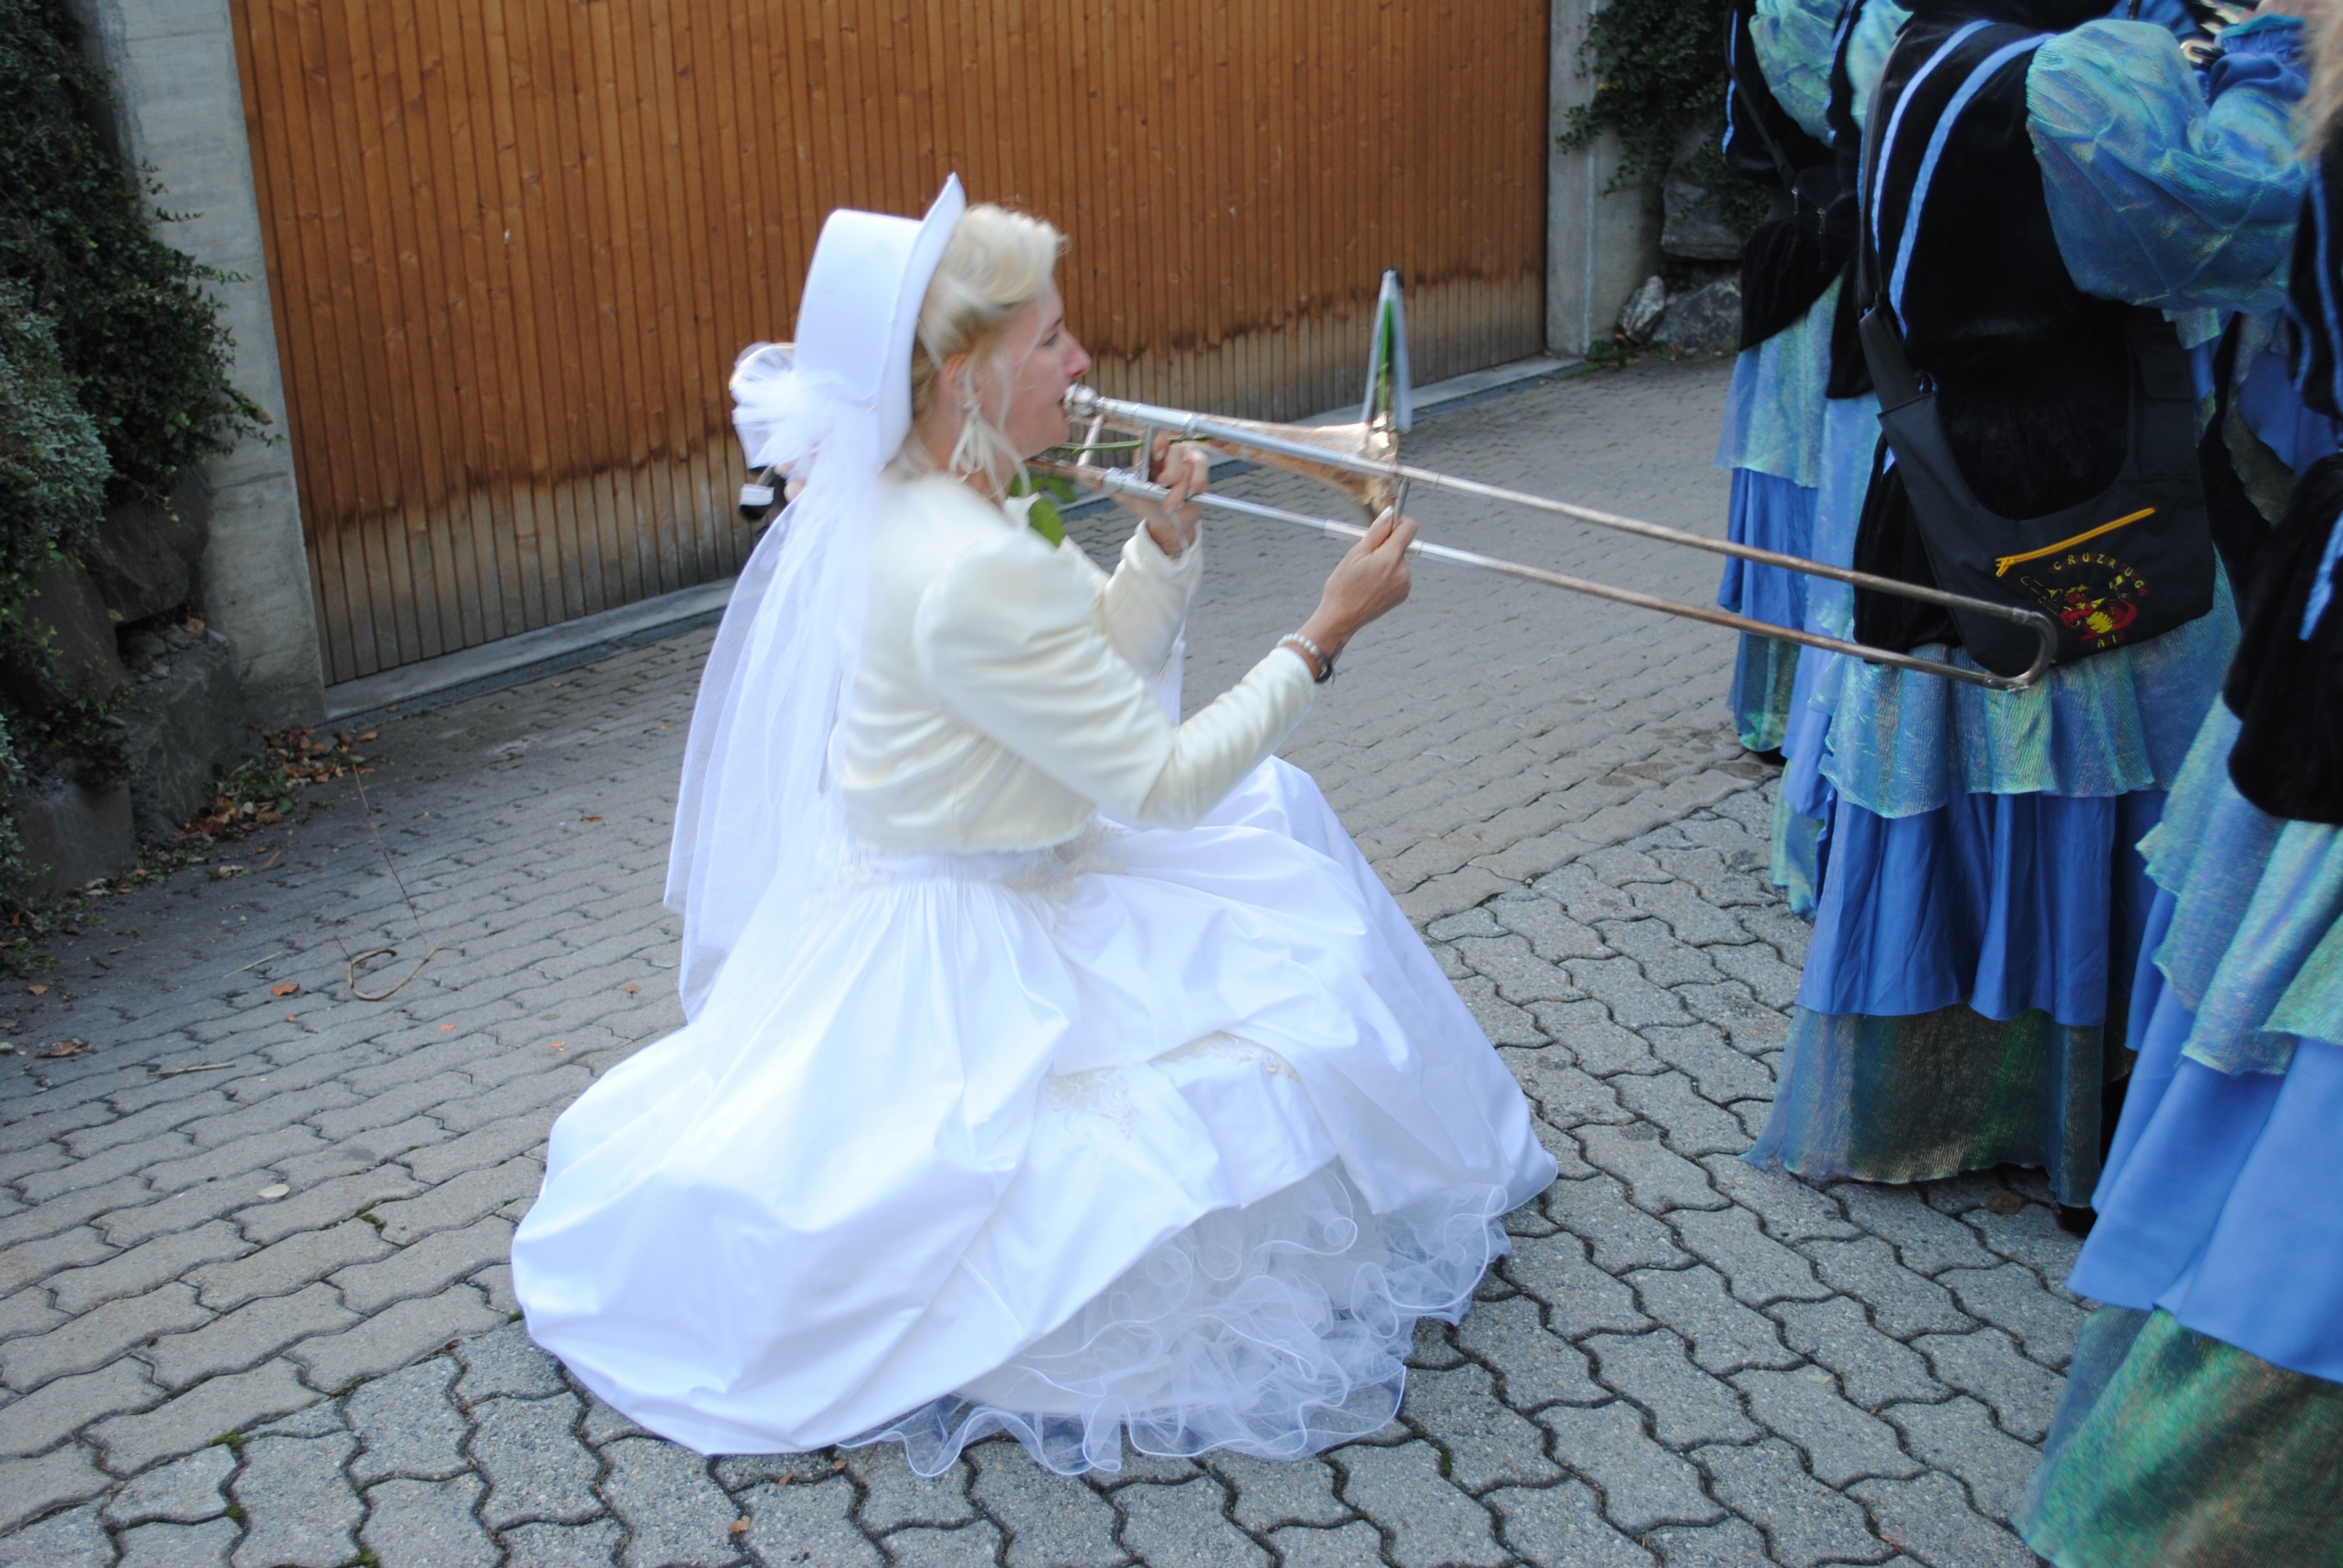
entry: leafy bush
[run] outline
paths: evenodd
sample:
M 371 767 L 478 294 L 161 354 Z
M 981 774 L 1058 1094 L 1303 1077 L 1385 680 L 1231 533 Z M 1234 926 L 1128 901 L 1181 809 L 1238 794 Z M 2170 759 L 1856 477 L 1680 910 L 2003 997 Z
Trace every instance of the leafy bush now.
M 144 197 L 164 194 L 129 171 L 93 124 L 110 96 L 104 75 L 78 52 L 78 28 L 53 0 L 0 0 L 0 277 L 26 285 L 33 307 L 53 319 L 58 351 L 113 464 L 112 499 L 164 499 L 182 467 L 226 451 L 264 416 L 227 381 L 231 342 L 202 286 L 226 276 L 156 238 Z
M 1582 73 L 1594 76 L 1597 90 L 1588 103 L 1572 107 L 1559 143 L 1566 151 L 1585 148 L 1608 131 L 1619 135 L 1624 156 L 1605 191 L 1658 182 L 1665 174 L 1681 136 L 1692 128 L 1721 124 L 1726 85 L 1723 50 L 1726 0 L 1613 0 L 1594 14 L 1580 49 Z
M 162 192 L 130 171 L 96 126 L 109 99 L 104 75 L 79 54 L 77 28 L 54 0 L 0 0 L 0 666 L 10 677 L 0 695 L 0 903 L 22 876 L 8 789 L 29 767 L 69 760 L 81 781 L 100 787 L 126 772 L 127 760 L 106 704 L 65 689 L 46 635 L 34 632 L 25 611 L 36 577 L 75 554 L 89 540 L 107 504 L 136 499 L 163 505 L 182 468 L 227 450 L 263 417 L 228 381 L 232 344 L 204 286 L 226 276 L 159 240 L 146 202 Z

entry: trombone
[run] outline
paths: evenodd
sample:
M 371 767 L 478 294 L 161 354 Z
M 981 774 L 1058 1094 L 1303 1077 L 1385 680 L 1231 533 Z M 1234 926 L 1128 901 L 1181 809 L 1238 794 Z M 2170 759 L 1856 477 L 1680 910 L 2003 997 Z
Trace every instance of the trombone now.
M 1069 416 L 1085 427 L 1082 441 L 1059 450 L 1071 456 L 1033 459 L 1028 467 L 1108 494 L 1161 500 L 1168 492 L 1146 478 L 1155 437 L 1164 436 L 1316 479 L 1347 494 L 1370 521 L 1387 507 L 1401 505 L 1412 487 L 1513 505 L 1602 528 L 1845 583 L 1852 587 L 2001 618 L 2028 627 L 2039 639 L 2036 658 L 2023 673 L 2006 676 L 1772 623 L 1419 539 L 1409 553 L 1687 618 L 2000 690 L 2024 690 L 2038 683 L 2050 667 L 2057 646 L 2058 626 L 2046 614 L 1721 539 L 1403 463 L 1396 457 L 1400 425 L 1388 408 L 1348 425 L 1298 426 L 1223 417 L 1104 396 L 1078 385 L 1065 395 Z M 1208 491 L 1195 501 L 1221 510 L 1356 540 L 1366 530 L 1360 526 Z M 1113 467 L 1096 461 L 1099 452 L 1132 450 L 1131 467 Z M 1104 441 L 1110 429 L 1132 435 L 1133 441 Z

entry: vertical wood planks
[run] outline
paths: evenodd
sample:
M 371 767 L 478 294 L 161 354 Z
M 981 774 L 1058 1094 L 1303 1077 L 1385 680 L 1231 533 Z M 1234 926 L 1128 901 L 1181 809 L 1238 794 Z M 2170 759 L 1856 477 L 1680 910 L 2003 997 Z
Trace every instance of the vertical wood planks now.
M 233 0 L 312 580 L 330 680 L 343 680 L 732 573 L 750 543 L 729 502 L 738 466 L 722 385 L 743 345 L 791 336 L 798 287 L 824 216 L 840 205 L 916 214 L 951 169 L 976 198 L 1009 200 L 1057 220 L 1071 242 L 1060 281 L 1102 389 L 1241 414 L 1290 418 L 1355 400 L 1380 270 L 1397 266 L 1409 285 L 1415 373 L 1424 382 L 1539 350 L 1543 333 L 1547 3 L 1513 0 Z

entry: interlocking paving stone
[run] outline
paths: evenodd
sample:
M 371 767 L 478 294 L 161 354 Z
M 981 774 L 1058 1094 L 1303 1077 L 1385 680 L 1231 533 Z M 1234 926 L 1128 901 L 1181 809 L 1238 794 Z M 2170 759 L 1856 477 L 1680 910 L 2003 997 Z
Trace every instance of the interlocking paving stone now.
M 1888 1548 L 1869 1532 L 1861 1507 L 1805 1473 L 1795 1451 L 1777 1439 L 1745 1447 L 1715 1447 L 1701 1450 L 1694 1457 L 1708 1473 L 1718 1499 L 1763 1527 L 1773 1560 L 1787 1568 L 1812 1568 L 1826 1563 L 1878 1563 L 1891 1554 Z
M 1555 1402 L 1589 1405 L 1606 1402 L 1611 1395 L 1594 1381 L 1587 1354 L 1544 1325 L 1537 1299 L 1526 1294 L 1478 1303 L 1455 1330 L 1456 1343 L 1495 1369 L 1503 1380 L 1503 1398 L 1513 1408 L 1527 1412 Z
M 1805 1453 L 1817 1478 L 1835 1486 L 1867 1476 L 1904 1477 L 1918 1473 L 1921 1468 L 1897 1444 L 1896 1431 L 1841 1397 L 1829 1374 L 1816 1366 L 1786 1372 L 1755 1371 L 1737 1374 L 1734 1381 L 1748 1399 L 1750 1410 L 1764 1425 L 1794 1442 Z
M 116 1412 L 143 1409 L 160 1402 L 166 1393 L 146 1376 L 145 1367 L 127 1356 L 87 1374 L 55 1379 L 32 1393 L 0 1408 L 0 1456 L 25 1455 L 46 1450 L 96 1419 Z
M 1785 1341 L 1795 1349 L 1840 1375 L 1846 1394 L 1858 1404 L 1872 1411 L 1896 1400 L 1928 1401 L 1942 1397 L 1946 1391 L 1930 1374 L 1925 1360 L 1908 1345 L 1879 1332 L 1869 1323 L 1859 1300 L 1839 1299 L 1822 1302 L 1781 1304 L 1773 1313 L 1784 1326 Z
M 2060 1378 L 2025 1357 L 2001 1331 L 1987 1328 L 1970 1334 L 1923 1337 L 1914 1343 L 1944 1382 L 1981 1401 L 1991 1409 L 1999 1426 L 2030 1444 L 2044 1440 L 2064 1386 Z
M 1276 1531 L 1268 1537 L 1285 1568 L 1383 1568 L 1383 1540 L 1373 1526 L 1362 1521 L 1334 1528 L 1289 1527 Z
M 1342 1497 L 1361 1513 L 1380 1522 L 1390 1533 L 1389 1556 L 1403 1568 L 1471 1568 L 1504 1563 L 1508 1553 L 1495 1541 L 1488 1511 L 1459 1489 L 1443 1473 L 1442 1455 L 1427 1443 L 1412 1442 L 1387 1449 L 1361 1445 L 1340 1451 L 1337 1464 L 1343 1475 Z
M 603 1512 L 594 1488 L 601 1465 L 596 1454 L 578 1441 L 574 1431 L 582 1411 L 576 1397 L 566 1394 L 543 1400 L 497 1399 L 485 1402 L 470 1412 L 475 1426 L 468 1452 L 490 1486 L 481 1514 L 492 1529 L 533 1519 L 578 1523 Z
M 1334 1473 L 1323 1460 L 1269 1461 L 1232 1453 L 1216 1452 L 1207 1456 L 1204 1463 L 1228 1485 L 1233 1496 L 1232 1514 L 1238 1523 L 1250 1531 L 1265 1532 L 1288 1523 L 1329 1528 L 1353 1518 L 1352 1510 L 1336 1496 Z
M 55 1514 L 0 1537 L 0 1568 L 110 1568 L 116 1559 L 114 1548 L 93 1507 L 83 1507 Z
M 110 1479 L 96 1469 L 79 1448 L 68 1446 L 32 1458 L 0 1460 L 0 1532 L 44 1514 L 62 1503 L 80 1503 L 102 1494 L 107 1488 Z
M 30 1391 L 55 1377 L 92 1371 L 153 1337 L 196 1327 L 208 1322 L 214 1315 L 196 1302 L 193 1290 L 174 1281 L 145 1295 L 106 1302 L 44 1334 L 13 1341 L 0 1347 L 0 1379 L 15 1390 Z
M 1544 1452 L 1544 1434 L 1535 1424 L 1497 1400 L 1488 1371 L 1469 1362 L 1448 1371 L 1418 1371 L 1411 1376 L 1401 1415 L 1438 1444 L 1444 1457 L 1443 1472 L 1458 1485 L 1475 1494 L 1501 1483 L 1534 1483 L 1558 1478 L 1560 1473 Z
M 2062 1371 L 2070 1360 L 2086 1313 L 2072 1302 L 2046 1289 L 2032 1271 L 2013 1262 L 1987 1270 L 1947 1270 L 1942 1281 L 1965 1310 L 2008 1332 L 2029 1357 Z
M 518 1324 L 505 1247 L 535 1195 L 549 1121 L 588 1079 L 681 1021 L 672 987 L 675 921 L 659 905 L 669 815 L 705 628 L 541 680 L 384 721 L 367 796 L 441 954 L 387 1005 L 347 1000 L 340 948 L 410 940 L 413 928 L 352 795 L 236 852 L 276 866 L 222 885 L 184 876 L 105 904 L 106 927 L 58 940 L 59 978 L 30 1031 L 93 1039 L 97 1054 L 0 1079 L 0 1359 L 46 1339 L 106 1353 L 1 1404 L 0 1568 L 109 1568 L 108 1507 L 128 1561 L 218 1561 L 248 1540 L 222 1492 L 284 1513 L 301 1487 L 233 1468 L 236 1455 L 346 1454 L 340 1472 L 313 1476 L 334 1551 L 540 1567 L 635 1562 L 1087 1564 L 1281 1559 L 1289 1568 L 1362 1563 L 1813 1563 L 2028 1562 L 2000 1522 L 2056 1395 L 2080 1307 L 2061 1287 L 2075 1253 L 2037 1173 L 2000 1171 L 1909 1188 L 1815 1187 L 1735 1158 L 1765 1119 L 1806 931 L 1764 882 L 1773 794 L 1725 722 L 1730 638 L 1497 580 L 1426 568 L 1409 607 L 1361 638 L 1286 753 L 1312 772 L 1529 1092 L 1564 1184 L 1506 1222 L 1516 1247 L 1459 1326 L 1422 1325 L 1403 1422 L 1318 1460 L 1148 1459 L 1082 1480 L 1047 1473 L 1008 1441 L 980 1442 L 943 1478 L 916 1478 L 895 1447 L 702 1461 L 659 1441 L 569 1382 Z M 1424 459 L 1718 533 L 1724 484 L 1708 464 L 1724 366 L 1654 366 L 1500 398 L 1410 437 Z M 1217 522 L 1190 644 L 1191 703 L 1231 683 L 1308 601 L 1332 558 L 1317 542 Z M 1429 536 L 1701 600 L 1715 578 L 1679 554 L 1433 496 L 1420 502 Z M 247 1330 L 330 1300 L 356 1320 L 291 1344 Z M 192 1321 L 127 1338 L 129 1302 L 192 1291 Z M 1258 498 L 1322 508 L 1305 482 L 1260 470 L 1227 481 Z M 1097 557 L 1121 547 L 1120 520 L 1078 516 L 1072 532 Z M 1841 1468 L 1892 1468 L 1846 1485 L 1812 1473 L 1802 1442 Z M 136 942 L 137 963 L 98 971 L 83 952 Z M 229 1071 L 164 1080 L 146 1069 L 211 1060 Z M 305 987 L 292 1008 L 266 994 L 285 979 Z
M 1493 1492 L 1484 1500 L 1496 1513 L 1503 1543 L 1532 1563 L 1567 1568 L 1649 1568 L 1654 1558 L 1604 1520 L 1595 1496 L 1584 1484 L 1573 1481 L 1550 1488 L 1533 1490 L 1507 1488 Z
M 437 1480 L 452 1477 L 469 1467 L 464 1446 L 471 1426 L 448 1396 L 458 1368 L 445 1357 L 418 1363 L 360 1385 L 347 1400 L 347 1421 L 362 1445 L 349 1470 L 354 1480 L 363 1484 L 395 1477 Z
M 1882 1414 L 1901 1432 L 1911 1452 L 1933 1467 L 1959 1478 L 1967 1487 L 1975 1507 L 1989 1517 L 2006 1523 L 2017 1513 L 2037 1457 L 2034 1448 L 1997 1430 L 1985 1408 L 1974 1400 L 1963 1397 L 1931 1405 L 1906 1404 L 1891 1407 Z
M 1145 1562 L 1166 1568 L 1268 1567 L 1270 1554 L 1249 1539 L 1223 1514 L 1227 1493 L 1217 1481 L 1203 1476 L 1173 1485 L 1142 1483 L 1118 1488 L 1113 1502 L 1123 1516 L 1123 1543 Z
M 287 1346 L 314 1334 L 331 1332 L 363 1321 L 358 1313 L 347 1309 L 331 1285 L 317 1282 L 288 1296 L 258 1299 L 191 1332 L 152 1339 L 139 1352 L 160 1382 L 176 1390 L 215 1373 L 245 1370 Z
M 186 1279 L 197 1288 L 199 1301 L 215 1310 L 228 1311 L 257 1298 L 285 1294 L 347 1264 L 378 1258 L 391 1251 L 374 1226 L 362 1220 L 351 1219 L 318 1230 L 296 1232 L 244 1257 L 193 1271 Z
M 1111 1568 L 1131 1560 L 1116 1540 L 1117 1519 L 1106 1499 L 1091 1489 L 1036 1467 L 1021 1449 L 1002 1440 L 974 1445 L 967 1453 L 977 1473 L 970 1484 L 970 1495 L 1010 1535 L 1003 1560 L 1012 1568 Z
M 357 1555 L 356 1530 L 365 1512 L 361 1500 L 342 1470 L 356 1444 L 346 1433 L 307 1438 L 258 1437 L 244 1444 L 243 1467 L 230 1489 L 245 1513 L 245 1534 L 235 1553 L 240 1568 L 339 1568 Z
M 224 1514 L 228 1503 L 221 1490 L 239 1462 L 234 1451 L 226 1444 L 216 1444 L 138 1475 L 108 1499 L 101 1513 L 107 1525 L 128 1527 L 154 1521 L 191 1523 Z
M 1594 1335 L 1585 1342 L 1604 1382 L 1641 1407 L 1650 1416 L 1653 1432 L 1661 1442 L 1674 1447 L 1712 1441 L 1733 1442 L 1755 1439 L 1760 1433 L 1744 1412 L 1734 1389 L 1693 1364 L 1684 1342 L 1672 1332 L 1662 1330 L 1640 1335 Z
M 1946 1474 L 1928 1473 L 1908 1481 L 1868 1480 L 1848 1488 L 1850 1493 L 1869 1507 L 1878 1533 L 1887 1543 L 1939 1568 L 2038 1568 L 2039 1560 L 2016 1535 L 1972 1510 L 1958 1482 Z
M 237 1524 L 225 1519 L 192 1526 L 166 1523 L 146 1524 L 122 1533 L 120 1568 L 225 1568 L 239 1560 L 234 1555 L 240 1533 Z
M 473 1513 L 482 1487 L 478 1477 L 467 1474 L 437 1483 L 403 1479 L 387 1480 L 368 1489 L 366 1498 L 369 1512 L 359 1538 L 382 1568 L 495 1568 L 501 1554 Z
M 1723 1374 L 1750 1367 L 1785 1367 L 1796 1364 L 1799 1356 L 1785 1347 L 1774 1321 L 1732 1299 L 1720 1275 L 1703 1264 L 1677 1271 L 1646 1270 L 1626 1276 L 1647 1312 L 1689 1341 L 1693 1362 L 1708 1372 Z
M 1635 1534 L 1669 1523 L 1705 1523 L 1723 1517 L 1723 1511 L 1702 1492 L 1699 1473 L 1686 1462 L 1657 1444 L 1645 1430 L 1641 1414 L 1624 1402 L 1590 1409 L 1554 1406 L 1540 1412 L 1538 1419 L 1554 1433 L 1555 1456 L 1600 1491 L 1604 1516 L 1620 1528 Z
M 140 1470 L 157 1459 L 188 1453 L 222 1436 L 316 1402 L 322 1395 L 300 1382 L 297 1370 L 280 1358 L 248 1372 L 211 1378 L 148 1412 L 109 1417 L 89 1430 L 109 1469 L 125 1475 Z

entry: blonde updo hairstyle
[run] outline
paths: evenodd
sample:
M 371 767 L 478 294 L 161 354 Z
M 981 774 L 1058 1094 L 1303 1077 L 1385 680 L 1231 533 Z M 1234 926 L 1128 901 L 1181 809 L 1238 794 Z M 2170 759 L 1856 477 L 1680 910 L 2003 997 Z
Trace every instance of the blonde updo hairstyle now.
M 903 457 L 917 467 L 928 465 L 916 428 L 942 397 L 957 399 L 962 410 L 962 429 L 947 465 L 955 477 L 980 477 L 995 495 L 1005 495 L 1023 469 L 1022 457 L 999 427 L 1007 407 L 984 408 L 973 374 L 979 364 L 991 364 L 1004 384 L 1013 381 L 1016 367 L 1007 363 L 1004 329 L 1010 319 L 1048 285 L 1063 242 L 1060 231 L 1043 220 L 990 203 L 969 207 L 955 226 L 922 304 L 911 358 L 911 406 L 915 432 L 906 442 Z M 947 378 L 942 367 L 954 356 L 967 354 L 966 369 L 956 378 Z

